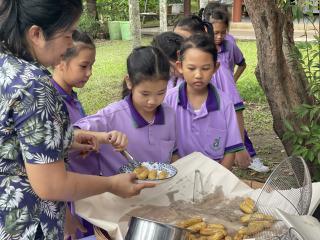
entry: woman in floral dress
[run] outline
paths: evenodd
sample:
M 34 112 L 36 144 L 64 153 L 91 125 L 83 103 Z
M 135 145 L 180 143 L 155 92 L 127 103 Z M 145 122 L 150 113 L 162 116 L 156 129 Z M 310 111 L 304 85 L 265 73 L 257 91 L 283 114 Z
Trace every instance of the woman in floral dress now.
M 74 132 L 70 124 L 66 107 L 56 91 L 50 82 L 51 75 L 45 68 L 56 65 L 67 48 L 72 46 L 72 34 L 82 11 L 82 5 L 81 0 L 0 0 L 0 239 L 63 239 L 63 231 L 65 208 L 65 201 L 72 201 L 108 191 L 123 197 L 128 197 L 138 194 L 143 188 L 155 186 L 150 184 L 133 184 L 134 174 L 124 174 L 111 177 L 103 177 L 77 174 L 65 171 L 65 159 L 68 148 L 81 147 L 87 151 L 95 148 L 94 140 L 90 135 Z

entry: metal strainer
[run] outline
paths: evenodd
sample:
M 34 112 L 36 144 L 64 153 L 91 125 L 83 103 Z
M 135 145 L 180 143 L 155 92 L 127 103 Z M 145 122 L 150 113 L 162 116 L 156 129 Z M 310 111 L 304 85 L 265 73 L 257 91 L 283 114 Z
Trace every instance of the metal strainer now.
M 256 207 L 259 212 L 273 216 L 278 219 L 275 209 L 279 209 L 290 214 L 297 215 L 304 215 L 308 213 L 312 195 L 312 184 L 310 174 L 307 165 L 302 157 L 292 156 L 285 159 L 276 167 L 267 180 L 260 193 L 256 202 Z M 288 230 L 283 222 L 280 221 L 275 223 L 270 231 L 262 231 L 256 239 L 274 239 L 275 236 L 281 236 L 288 232 Z

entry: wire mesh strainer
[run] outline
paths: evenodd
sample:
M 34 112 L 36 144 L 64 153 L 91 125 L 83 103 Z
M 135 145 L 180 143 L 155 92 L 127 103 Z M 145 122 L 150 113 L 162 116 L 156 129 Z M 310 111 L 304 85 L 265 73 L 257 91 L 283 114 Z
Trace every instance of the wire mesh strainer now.
M 288 213 L 295 215 L 304 215 L 308 213 L 312 195 L 312 184 L 310 174 L 307 166 L 302 157 L 292 156 L 285 159 L 276 167 L 267 180 L 260 193 L 256 202 L 256 207 L 259 212 L 273 216 L 274 218 L 278 218 L 275 212 L 276 208 Z M 275 222 L 270 230 L 259 233 L 256 239 L 276 239 L 273 237 L 287 236 L 288 230 L 285 224 L 281 221 Z

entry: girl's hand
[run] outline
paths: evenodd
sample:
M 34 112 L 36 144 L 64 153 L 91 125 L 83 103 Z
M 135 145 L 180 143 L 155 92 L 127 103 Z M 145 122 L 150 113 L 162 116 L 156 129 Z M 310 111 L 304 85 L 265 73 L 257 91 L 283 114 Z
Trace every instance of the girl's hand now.
M 99 147 L 99 143 L 97 138 L 92 134 L 85 132 L 81 130 L 76 129 L 75 131 L 74 129 L 74 138 L 71 148 L 74 151 L 79 151 L 84 155 L 92 151 L 98 151 Z
M 107 132 L 107 139 L 108 143 L 112 144 L 116 151 L 121 151 L 127 148 L 128 143 L 128 139 L 126 135 L 124 133 L 117 131 L 109 131 L 111 132 Z
M 249 168 L 247 167 L 249 166 L 251 162 L 251 158 L 250 155 L 247 150 L 241 150 L 243 151 L 236 152 L 235 162 L 237 166 L 243 169 Z
M 151 188 L 156 186 L 156 184 L 152 183 L 139 183 L 139 184 L 134 182 L 136 179 L 136 175 L 133 173 L 127 173 L 123 174 L 120 174 L 109 177 L 110 179 L 111 185 L 111 189 L 108 191 L 123 198 L 126 198 L 131 197 L 137 195 L 145 188 Z
M 86 233 L 87 231 L 87 229 L 82 225 L 77 217 L 72 215 L 68 206 L 66 209 L 66 218 L 64 228 L 64 240 L 73 240 L 77 239 L 76 235 L 77 229 L 81 231 L 82 233 Z

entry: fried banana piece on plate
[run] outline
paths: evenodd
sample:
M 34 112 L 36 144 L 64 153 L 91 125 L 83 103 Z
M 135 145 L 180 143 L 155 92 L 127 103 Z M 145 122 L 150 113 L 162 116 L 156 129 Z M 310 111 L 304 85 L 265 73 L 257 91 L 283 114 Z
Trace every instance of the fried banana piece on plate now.
M 233 238 L 233 240 L 243 240 L 244 239 L 244 235 L 240 234 L 241 233 L 236 233 L 236 234 Z
M 225 237 L 226 235 L 227 234 L 221 231 L 219 232 L 218 232 L 213 235 L 207 237 L 207 240 L 223 240 Z
M 186 240 L 197 240 L 197 238 L 194 234 L 188 233 L 187 232 Z
M 208 227 L 200 229 L 200 234 L 208 236 L 213 235 L 219 232 L 221 232 L 225 235 L 227 235 L 227 232 L 223 229 L 211 228 Z
M 232 237 L 230 236 L 226 236 L 224 240 L 232 240 Z
M 153 180 L 157 178 L 157 170 L 150 170 L 148 174 L 148 179 L 149 179 Z
M 201 229 L 206 227 L 206 223 L 204 222 L 201 222 L 197 223 L 186 228 L 189 230 L 195 233 L 199 232 Z
M 195 216 L 189 219 L 184 220 L 176 223 L 175 225 L 179 227 L 186 228 L 197 223 L 203 222 L 203 218 L 202 218 L 198 216 Z
M 251 214 L 255 212 L 254 205 L 255 207 L 255 201 L 248 197 L 241 203 L 240 204 L 240 208 L 244 213 Z
M 140 168 L 144 168 L 142 170 L 140 169 L 136 172 L 135 172 L 137 176 L 137 177 L 139 180 L 143 180 L 147 178 L 149 173 L 149 170 L 147 168 L 143 167 Z
M 158 175 L 158 179 L 164 179 L 168 177 L 168 173 L 165 171 L 160 171 Z
M 224 230 L 225 228 L 226 227 L 222 224 L 216 224 L 210 223 L 212 224 L 208 224 L 207 227 L 210 228 L 216 229 L 220 229 Z

